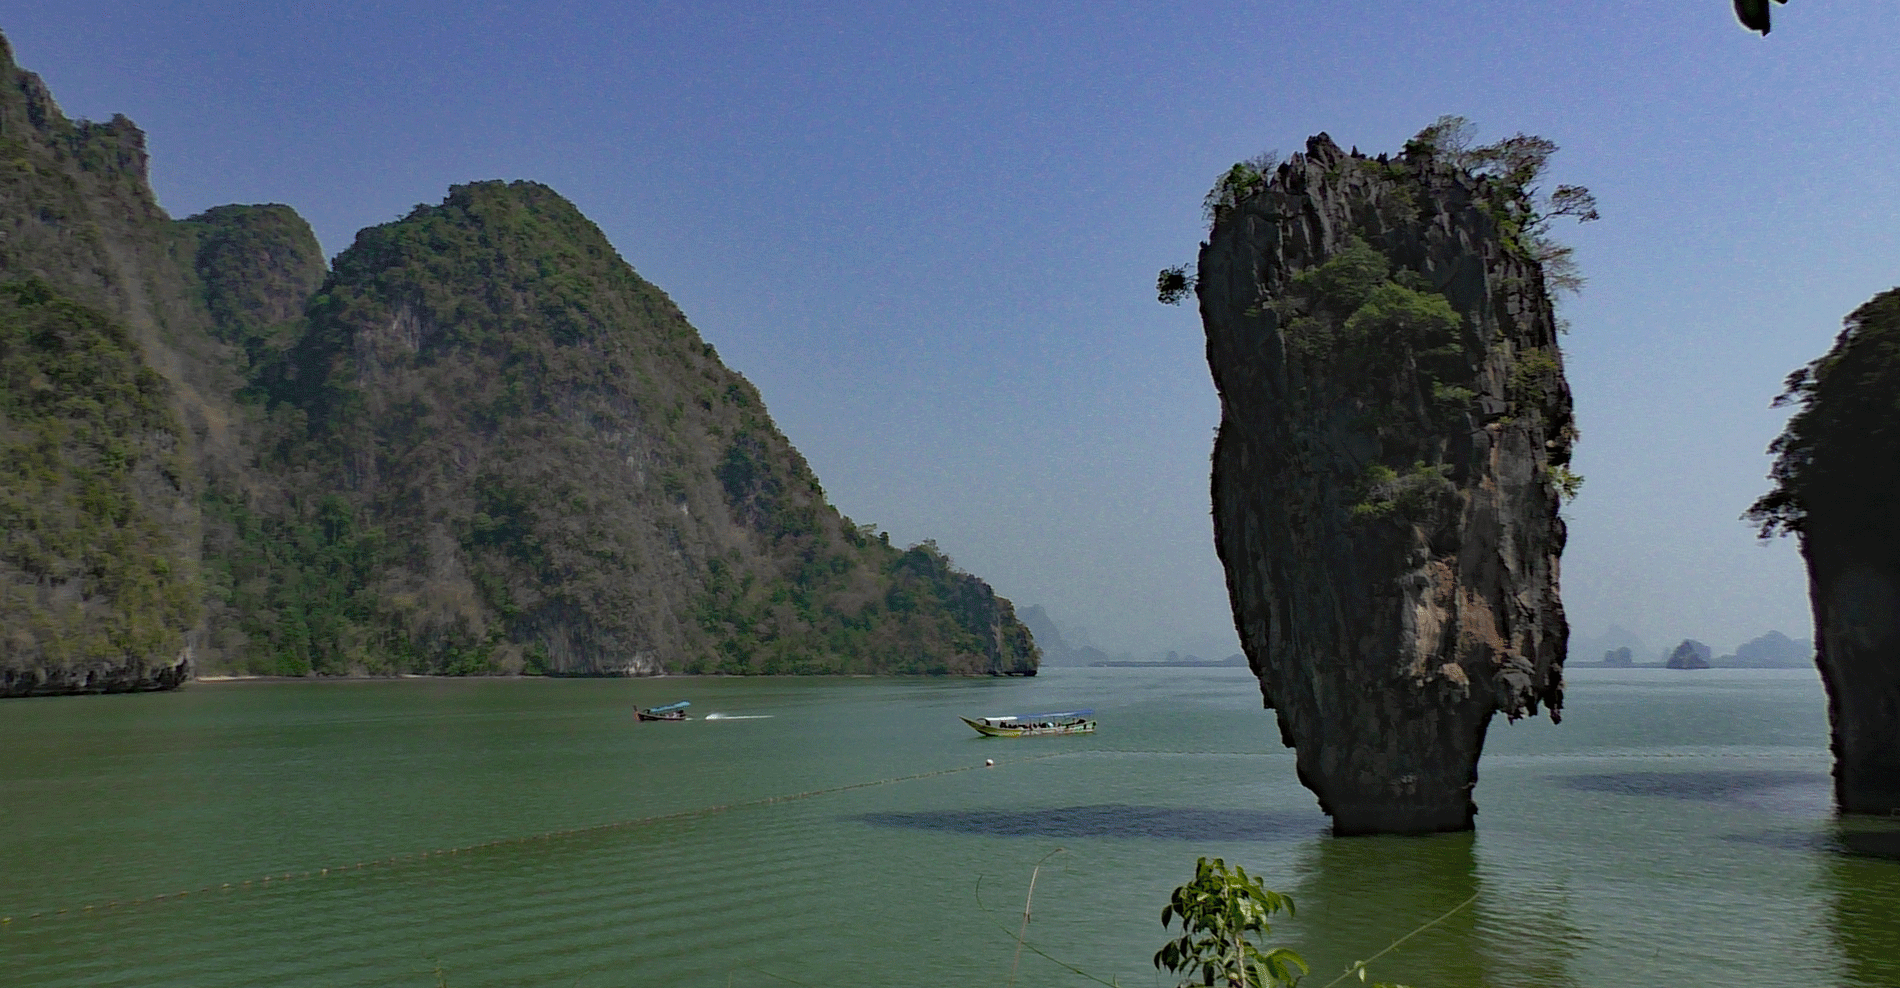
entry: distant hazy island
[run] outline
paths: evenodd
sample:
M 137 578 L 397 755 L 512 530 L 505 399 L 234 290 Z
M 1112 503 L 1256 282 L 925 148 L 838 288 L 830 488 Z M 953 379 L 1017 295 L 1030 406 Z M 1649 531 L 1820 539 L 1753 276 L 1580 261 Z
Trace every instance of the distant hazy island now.
M 0 696 L 170 688 L 198 672 L 271 675 L 785 673 L 1035 674 L 1037 647 L 1009 603 L 926 541 L 907 549 L 839 514 L 749 382 L 726 366 L 664 293 L 634 273 L 597 228 L 552 189 L 530 182 L 476 182 L 370 230 L 327 266 L 309 225 L 287 205 L 225 205 L 181 221 L 166 216 L 149 188 L 144 134 L 123 116 L 106 123 L 67 120 L 38 76 L 18 68 L 0 45 L 0 448 L 9 467 L 0 476 Z
M 1031 631 L 1037 644 L 1043 666 L 1054 667 L 1172 668 L 1247 667 L 1244 653 L 1234 653 L 1222 659 L 1207 659 L 1175 649 L 1141 655 L 1125 650 L 1112 653 L 1086 642 L 1087 630 L 1071 627 L 1072 635 L 1085 640 L 1071 641 L 1041 605 L 1031 605 L 1019 612 L 1022 621 Z
M 1814 661 L 1813 643 L 1806 639 L 1793 639 L 1776 629 L 1738 645 L 1733 653 L 1715 655 L 1710 646 L 1694 639 L 1684 639 L 1670 648 L 1653 650 L 1625 629 L 1612 625 L 1603 635 L 1575 640 L 1573 665 L 1593 665 L 1615 668 L 1631 667 L 1792 669 L 1813 667 Z
M 1244 653 L 1235 653 L 1223 659 L 1215 660 L 1203 659 L 1190 654 L 1184 656 L 1170 650 L 1164 658 L 1153 660 L 1111 660 L 1094 662 L 1090 664 L 1099 667 L 1152 668 L 1247 668 L 1247 663 Z

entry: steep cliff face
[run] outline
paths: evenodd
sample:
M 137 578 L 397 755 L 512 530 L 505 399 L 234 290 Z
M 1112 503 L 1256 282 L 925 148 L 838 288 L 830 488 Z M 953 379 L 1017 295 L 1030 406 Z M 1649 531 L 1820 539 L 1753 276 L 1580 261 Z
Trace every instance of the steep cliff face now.
M 58 295 L 43 279 L 0 282 L 0 634 L 0 696 L 85 692 L 119 692 L 175 686 L 190 672 L 187 639 L 201 614 L 194 546 L 188 540 L 196 515 L 184 483 L 191 470 L 167 382 L 138 358 L 139 348 L 116 318 Z
M 1213 457 L 1213 521 L 1240 636 L 1301 776 L 1341 833 L 1442 831 L 1470 828 L 1478 757 L 1493 713 L 1516 717 L 1560 709 L 1567 628 L 1558 595 L 1558 559 L 1566 536 L 1558 509 L 1575 429 L 1529 203 L 1521 178 L 1475 175 L 1450 154 L 1417 145 L 1395 160 L 1347 154 L 1322 134 L 1270 174 L 1230 174 L 1198 262 L 1198 296 L 1223 414 Z
M 0 40 L 0 322 L 7 392 L 0 402 L 0 451 L 7 466 L 0 483 L 0 522 L 7 542 L 0 552 L 0 625 L 0 695 L 156 689 L 174 686 L 189 674 L 193 642 L 202 630 L 198 565 L 200 528 L 195 463 L 200 446 L 189 425 L 229 417 L 206 409 L 215 405 L 216 356 L 190 283 L 173 262 L 169 224 L 147 186 L 144 136 L 122 116 L 103 124 L 68 121 L 38 77 L 15 66 L 4 39 Z
M 257 463 L 268 430 L 251 383 L 282 363 L 280 351 L 301 332 L 301 314 L 326 267 L 309 226 L 286 206 L 225 206 L 176 222 L 160 208 L 148 183 L 144 134 L 123 116 L 102 124 L 67 119 L 39 77 L 16 66 L 4 38 L 0 38 L 0 283 L 19 289 L 6 312 L 10 367 L 51 388 L 10 403 L 0 428 L 13 442 L 57 428 L 62 436 L 36 453 L 43 468 L 8 477 L 10 552 L 0 558 L 0 579 L 13 588 L 0 664 L 11 670 L 0 694 L 171 688 L 202 664 L 221 669 L 244 658 L 222 551 L 242 538 L 226 505 L 283 501 L 282 479 Z M 104 576 L 105 560 L 146 572 L 162 561 L 161 594 L 139 581 Z M 90 362 L 83 372 L 59 370 L 81 356 Z M 121 502 L 76 493 L 115 490 Z M 175 606 L 174 593 L 192 598 L 189 606 Z
M 1797 534 L 1808 566 L 1816 636 L 1815 657 L 1829 697 L 1836 800 L 1841 813 L 1900 813 L 1900 427 L 1900 287 L 1878 295 L 1851 314 L 1831 351 L 1791 376 L 1781 402 L 1800 406 L 1774 445 L 1773 489 L 1748 512 L 1766 537 L 1779 532 Z

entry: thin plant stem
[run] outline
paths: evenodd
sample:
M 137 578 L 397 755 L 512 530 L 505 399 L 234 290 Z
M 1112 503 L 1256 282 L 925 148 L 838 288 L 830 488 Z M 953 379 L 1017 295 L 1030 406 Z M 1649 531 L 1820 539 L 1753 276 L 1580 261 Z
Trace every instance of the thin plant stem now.
M 1070 972 L 1094 982 L 1113 988 L 1119 988 L 1118 983 L 1114 981 L 1106 981 L 1086 971 L 1048 953 L 1032 943 L 1024 942 L 1023 946 L 1033 953 Z
M 1058 847 L 1038 861 L 1032 872 L 1032 877 L 1025 900 L 1022 923 L 1017 938 L 1017 945 L 1012 961 L 1012 967 L 1007 983 L 1008 988 L 1013 988 L 1028 925 L 1031 918 L 1031 903 L 1041 864 L 1056 854 L 1063 853 L 1064 849 Z
M 805 988 L 816 988 L 806 983 L 760 968 L 752 968 L 744 968 L 786 983 L 801 986 Z M 729 972 L 729 988 L 730 988 L 734 972 Z
M 1444 921 L 1472 904 L 1478 897 L 1479 893 L 1475 893 L 1465 900 L 1438 917 L 1420 926 L 1396 940 L 1375 954 L 1346 971 L 1321 988 L 1332 988 L 1376 960 L 1389 953 L 1414 936 Z

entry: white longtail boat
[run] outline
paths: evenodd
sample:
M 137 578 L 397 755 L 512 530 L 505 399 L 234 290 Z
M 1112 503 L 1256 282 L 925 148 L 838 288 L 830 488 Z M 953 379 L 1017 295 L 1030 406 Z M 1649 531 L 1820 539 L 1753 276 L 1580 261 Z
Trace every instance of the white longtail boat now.
M 1097 723 L 1089 717 L 1094 713 L 1092 709 L 1070 711 L 970 718 L 959 717 L 967 724 L 981 734 L 991 737 L 1011 737 L 1094 733 Z

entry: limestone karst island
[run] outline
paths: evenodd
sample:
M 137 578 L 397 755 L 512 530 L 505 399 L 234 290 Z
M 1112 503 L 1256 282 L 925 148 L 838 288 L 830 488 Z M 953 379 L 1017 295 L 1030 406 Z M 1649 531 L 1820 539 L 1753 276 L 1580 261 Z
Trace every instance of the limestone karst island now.
M 1527 188 L 1554 148 L 1532 137 L 1474 150 L 1441 144 L 1462 124 L 1447 120 L 1392 157 L 1347 153 L 1322 133 L 1288 161 L 1237 165 L 1210 197 L 1212 227 L 1194 278 L 1222 409 L 1212 480 L 1215 532 L 1243 644 L 1304 781 L 1341 833 L 1458 831 L 1472 826 L 1478 759 L 1494 712 L 1514 718 L 1561 709 L 1567 628 L 1556 579 L 1566 531 L 1557 510 L 1572 476 L 1566 470 L 1575 433 L 1549 290 L 1550 261 L 1562 258 L 1542 228 L 1559 209 L 1589 212 L 1588 193 L 1573 189 L 1554 207 L 1532 202 Z
M 0 281 L 4 355 L 0 434 L 11 469 L 0 475 L 6 542 L 0 554 L 0 696 L 167 689 L 194 675 L 813 673 L 1034 674 L 1038 652 L 1010 604 L 926 543 L 905 549 L 841 516 L 746 379 L 726 367 L 663 292 L 639 277 L 569 201 L 535 182 L 473 182 L 395 222 L 365 230 L 327 267 L 308 225 L 287 205 L 223 206 L 177 221 L 158 207 L 148 184 L 144 134 L 123 116 L 102 124 L 67 120 L 44 85 L 0 47 Z

